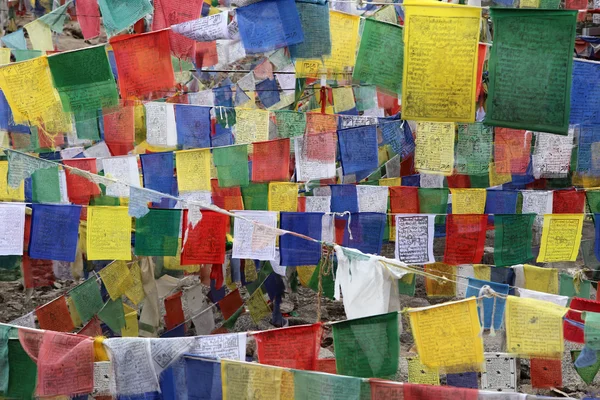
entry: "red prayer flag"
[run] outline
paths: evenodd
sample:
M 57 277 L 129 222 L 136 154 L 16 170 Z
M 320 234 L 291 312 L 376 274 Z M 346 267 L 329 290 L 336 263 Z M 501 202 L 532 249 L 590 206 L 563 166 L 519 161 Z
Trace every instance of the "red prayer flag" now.
M 127 155 L 129 151 L 134 150 L 135 134 L 135 115 L 134 106 L 121 106 L 107 109 L 103 117 L 104 135 L 104 139 L 112 155 L 117 156 Z
M 88 205 L 91 197 L 100 195 L 101 193 L 99 187 L 93 182 L 83 177 L 72 172 L 68 169 L 65 169 L 66 173 L 67 190 L 70 202 L 74 204 L 84 205 Z M 63 160 L 63 164 L 72 167 L 93 173 L 97 173 L 97 166 L 95 158 L 79 158 L 77 159 L 73 159 Z
M 310 113 L 306 113 L 306 135 L 329 132 L 333 133 L 337 133 L 338 126 L 337 119 L 337 115 L 325 114 L 312 112 Z
M 562 359 L 552 359 L 530 358 L 530 369 L 531 383 L 533 388 L 553 388 L 562 387 Z
M 142 98 L 157 91 L 158 97 L 164 97 L 166 91 L 173 90 L 175 82 L 171 59 L 169 39 L 169 30 L 162 30 L 153 32 L 133 35 L 122 35 L 109 39 L 113 49 L 118 73 L 118 80 L 121 97 L 125 99 L 132 99 Z
M 243 306 L 243 301 L 239 292 L 239 289 L 236 288 L 235 290 L 231 292 L 218 302 L 219 307 L 223 315 L 224 320 L 228 320 L 239 308 Z
M 210 275 L 210 279 L 215 280 L 215 289 L 218 290 L 223 286 L 224 281 L 223 268 L 222 264 L 212 264 Z M 209 283 L 208 287 L 210 285 L 210 281 Z
M 476 98 L 477 99 L 479 98 L 482 86 L 482 81 L 483 67 L 485 60 L 488 46 L 484 44 L 479 44 L 478 53 L 477 75 Z
M 565 8 L 567 9 L 578 10 L 584 10 L 588 8 L 588 0 L 566 0 L 565 4 Z
M 200 18 L 202 9 L 203 0 L 154 0 L 154 13 L 152 21 L 152 30 L 156 31 L 167 28 L 173 25 Z M 189 60 L 193 59 L 195 54 L 195 41 L 172 31 L 170 31 L 169 39 L 172 53 L 177 57 Z
M 22 257 L 22 262 L 24 285 L 27 288 L 37 288 L 51 286 L 55 280 L 53 269 L 53 265 L 51 260 L 32 259 L 24 253 Z
M 216 44 L 216 41 L 209 42 L 196 42 L 196 50 L 195 57 L 197 68 L 215 66 L 218 62 L 218 56 Z
M 586 199 L 584 191 L 578 191 L 574 189 L 568 190 L 557 190 L 553 191 L 553 207 L 552 214 L 567 213 L 583 213 L 585 208 L 585 199 Z
M 316 371 L 333 374 L 337 374 L 336 362 L 335 358 L 332 358 L 328 359 L 317 359 L 316 367 Z
M 588 311 L 598 313 L 600 313 L 600 302 L 583 298 L 573 297 L 569 305 L 569 310 L 566 314 L 563 324 L 563 329 L 564 339 L 573 342 L 580 343 L 584 343 L 584 334 L 583 329 L 568 322 L 567 319 L 579 323 L 582 327 L 585 323 L 581 317 L 581 313 L 573 310 Z
M 494 163 L 496 168 L 496 172 L 500 174 L 518 174 L 522 175 L 526 173 L 530 158 L 531 143 L 532 135 L 530 131 L 520 130 L 507 128 L 495 127 L 494 132 Z
M 447 216 L 446 229 L 446 244 L 444 256 L 444 263 L 452 265 L 469 264 L 476 264 L 480 263 L 483 255 L 488 215 L 461 215 L 451 214 Z
M 252 164 L 252 182 L 258 182 L 283 181 L 289 181 L 290 139 L 289 138 L 253 143 Z
M 182 297 L 182 292 L 178 292 L 174 294 L 165 298 L 164 303 L 166 312 L 165 316 L 166 330 L 170 330 L 181 324 L 185 321 L 181 297 Z
M 39 307 L 35 310 L 39 325 L 41 329 L 60 332 L 70 332 L 74 330 L 73 324 L 65 296 L 62 296 L 49 303 Z
M 80 25 L 84 39 L 89 39 L 94 38 L 100 35 L 100 14 L 97 0 L 78 0 L 75 5 L 77 14 L 77 19 Z
M 93 392 L 94 382 L 94 340 L 90 337 L 78 335 L 70 335 L 58 332 L 46 331 L 43 335 L 37 362 L 37 377 L 36 394 L 41 397 L 67 395 L 87 394 Z
M 188 210 L 184 210 L 183 219 L 184 232 L 183 233 L 183 245 L 181 255 L 181 265 L 210 264 L 223 264 L 225 259 L 225 247 L 227 223 L 230 217 L 213 211 L 202 211 L 202 218 L 193 228 L 188 221 Z
M 240 187 L 221 188 L 218 184 L 218 179 L 211 179 L 212 196 L 212 200 L 214 205 L 223 209 L 228 210 L 243 210 L 243 200 Z
M 371 400 L 404 400 L 404 384 L 397 382 L 374 379 L 369 380 L 371 391 Z
M 416 172 L 414 168 L 414 153 L 411 153 L 410 155 L 406 157 L 401 161 L 400 168 L 400 173 L 401 177 L 407 176 L 414 175 Z
M 43 149 L 53 149 L 59 146 L 64 145 L 64 134 L 59 134 L 53 135 L 55 134 L 46 133 L 43 129 L 39 128 L 37 132 L 38 142 L 38 148 Z
M 404 213 L 408 214 L 415 213 L 419 213 L 419 206 L 418 187 L 400 186 L 395 187 L 389 187 L 390 207 L 392 213 Z
M 450 175 L 452 176 L 447 176 L 448 189 L 449 188 L 471 188 L 470 176 L 466 175 Z
M 404 389 L 403 393 L 405 399 L 432 400 L 478 400 L 478 389 L 471 389 L 451 387 L 446 387 L 426 385 L 403 383 Z
M 302 196 L 299 196 L 297 200 L 297 212 L 306 212 L 306 197 Z
M 95 316 L 77 333 L 81 335 L 92 337 L 102 336 L 102 332 L 101 323 L 99 319 Z
M 254 335 L 257 345 L 258 359 L 259 363 L 288 368 L 304 370 L 317 370 L 317 361 L 320 347 L 322 332 L 321 324 L 317 324 L 310 325 L 297 326 L 264 331 L 258 333 Z

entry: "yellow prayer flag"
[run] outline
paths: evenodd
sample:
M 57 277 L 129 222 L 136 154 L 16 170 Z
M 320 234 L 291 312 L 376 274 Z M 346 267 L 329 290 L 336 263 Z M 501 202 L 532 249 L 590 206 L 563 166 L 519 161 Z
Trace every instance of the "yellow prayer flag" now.
M 321 60 L 313 59 L 296 59 L 294 62 L 296 78 L 317 77 L 321 73 L 325 73 L 323 64 Z
M 523 269 L 525 284 L 525 289 L 526 289 L 553 294 L 559 294 L 559 271 L 555 268 L 539 267 L 527 264 L 524 264 Z
M 390 227 L 389 232 L 389 241 L 391 242 L 395 242 L 396 240 L 396 236 L 395 219 L 395 215 L 389 215 L 387 216 L 388 220 L 388 226 Z
M 275 367 L 252 363 L 224 360 L 224 358 L 221 362 L 222 392 L 223 400 L 280 400 L 281 396 L 282 376 L 284 369 Z
M 134 284 L 133 278 L 125 261 L 115 261 L 102 269 L 99 274 L 110 296 L 113 301 L 118 299 L 129 290 Z
M 519 4 L 519 8 L 539 8 L 540 4 L 540 0 L 520 0 Z
M 493 268 L 488 265 L 482 264 L 474 264 L 473 266 L 474 274 L 474 278 L 479 280 L 490 281 L 491 281 L 491 268 Z
M 48 25 L 39 20 L 35 20 L 23 26 L 26 31 L 27 31 L 32 44 L 33 50 L 48 51 L 54 51 L 54 47 L 52 39 L 52 31 Z
M 270 211 L 297 212 L 298 184 L 290 182 L 269 182 L 268 203 L 268 210 Z
M 382 165 L 388 161 L 389 161 L 389 155 L 387 147 L 389 146 L 386 145 L 378 147 L 378 161 L 379 165 Z
M 481 14 L 481 8 L 419 0 L 409 0 L 404 2 L 405 14 L 404 37 L 405 45 L 402 90 L 402 117 L 408 120 L 431 121 L 474 122 L 476 110 L 475 98 L 476 94 L 478 50 Z
M 19 187 L 14 189 L 8 186 L 7 178 L 8 168 L 8 161 L 0 161 L 0 201 L 25 201 L 24 188 L 24 181 L 21 181 Z
M 294 389 L 295 391 L 294 380 L 294 375 L 292 371 L 284 370 L 282 371 L 281 390 L 281 399 L 288 399 L 293 400 L 295 397 Z
M 132 279 L 132 283 L 129 287 L 125 292 L 126 297 L 133 303 L 137 305 L 145 298 L 145 294 L 143 288 L 141 273 L 141 269 L 138 262 L 134 262 L 129 271 Z
M 508 296 L 506 303 L 505 320 L 508 352 L 532 357 L 561 358 L 564 350 L 563 331 L 563 316 L 567 313 L 567 308 L 559 306 L 553 303 L 536 299 Z
M 540 250 L 537 258 L 537 262 L 576 261 L 582 237 L 583 214 L 548 214 L 544 216 L 543 227 Z
M 7 48 L 0 48 L 0 65 L 3 65 L 11 63 L 10 62 L 11 53 L 11 49 Z
M 265 317 L 271 314 L 271 310 L 267 304 L 264 298 L 264 294 L 260 288 L 258 288 L 251 295 L 246 302 L 247 307 L 248 307 L 252 320 L 257 324 Z
M 131 260 L 131 217 L 129 216 L 127 207 L 101 206 L 92 206 L 88 208 L 87 219 L 87 233 L 86 237 L 87 257 L 88 260 Z
M 439 278 L 426 277 L 425 280 L 426 292 L 428 297 L 454 297 L 456 292 L 456 284 L 455 280 L 456 272 L 456 266 L 439 262 L 425 265 L 425 272 L 431 275 L 438 276 Z
M 332 89 L 334 105 L 334 112 L 337 114 L 350 110 L 356 107 L 354 98 L 353 87 L 339 87 Z
M 329 73 L 340 73 L 349 67 L 354 66 L 358 43 L 358 37 L 360 22 L 360 17 L 330 10 L 329 20 L 331 36 L 331 55 L 323 57 L 325 67 Z
M 210 149 L 194 149 L 196 150 L 175 151 L 176 158 L 177 178 L 179 193 L 195 191 L 211 191 L 210 176 L 211 156 Z
M 379 179 L 379 183 L 378 181 L 379 186 L 401 186 L 401 178 L 399 177 L 395 177 L 393 178 L 383 178 Z
M 477 309 L 477 303 L 475 298 L 468 299 L 415 309 L 409 309 L 410 320 L 413 334 L 421 362 L 428 367 L 436 369 L 441 368 L 448 372 L 454 372 L 480 370 L 484 360 L 482 339 L 479 335 L 480 331 L 480 324 Z
M 137 311 L 134 310 L 125 314 L 125 326 L 121 330 L 121 337 L 138 337 L 139 333 L 138 316 Z
M 258 275 L 256 267 L 254 260 L 247 259 L 245 260 L 244 261 L 244 272 L 245 280 L 248 282 L 253 282 L 257 280 L 258 279 Z
M 492 162 L 489 167 L 489 187 L 498 186 L 512 181 L 512 175 L 509 173 L 498 173 L 496 169 L 496 164 Z
M 417 127 L 415 146 L 415 155 L 414 164 L 417 171 L 433 174 L 444 175 L 451 175 L 453 171 L 454 161 L 454 153 L 455 123 L 418 122 Z
M 236 144 L 249 144 L 255 142 L 267 141 L 269 138 L 269 111 L 261 110 L 236 109 L 236 122 L 234 128 Z M 249 146 L 248 151 L 251 152 L 251 146 Z
M 486 196 L 487 192 L 486 189 L 473 189 L 454 188 L 450 189 L 452 196 L 452 214 L 482 214 L 485 212 Z
M 407 357 L 408 369 L 408 382 L 416 384 L 440 385 L 440 378 L 439 373 L 437 369 L 428 368 L 427 366 L 422 364 L 418 356 L 414 357 Z
M 308 266 L 300 266 L 296 267 L 297 275 L 298 273 L 298 278 L 300 282 L 303 286 L 308 287 L 308 284 L 316 268 L 316 266 L 312 266 L 306 265 Z
M 83 323 L 79 314 L 71 297 L 66 297 L 66 299 L 69 311 L 73 324 L 74 327 L 79 327 L 83 325 Z
M 9 64 L 0 68 L 0 87 L 3 91 L 13 113 L 13 119 L 16 124 L 25 124 L 38 125 L 45 124 L 46 131 L 56 132 L 53 127 L 49 127 L 48 123 L 58 120 L 64 120 L 68 119 L 62 109 L 62 105 L 58 93 L 54 87 L 50 73 L 46 55 L 22 62 Z

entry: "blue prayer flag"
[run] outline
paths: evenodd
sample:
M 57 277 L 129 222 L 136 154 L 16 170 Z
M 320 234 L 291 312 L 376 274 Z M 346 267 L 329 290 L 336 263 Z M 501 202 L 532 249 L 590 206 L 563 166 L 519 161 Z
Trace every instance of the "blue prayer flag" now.
M 240 36 L 245 49 L 247 53 L 260 53 L 291 45 L 300 43 L 304 41 L 304 36 L 300 19 L 294 0 L 265 0 L 243 7 L 237 8 L 236 12 Z
M 380 254 L 382 246 L 384 233 L 387 220 L 387 215 L 382 213 L 362 212 L 364 213 L 352 213 L 349 226 L 344 233 L 343 245 L 347 247 L 357 249 L 364 253 L 371 254 Z M 347 220 L 349 216 L 343 216 L 342 219 Z
M 419 173 L 414 175 L 404 176 L 402 178 L 402 186 L 420 187 L 420 177 Z
M 355 185 L 351 184 L 342 184 L 340 185 L 330 185 L 331 191 L 331 202 L 330 206 L 331 212 L 346 212 L 357 213 L 359 212 L 358 205 L 357 190 Z
M 485 214 L 515 214 L 517 205 L 518 193 L 517 191 L 500 190 L 494 190 L 488 189 L 487 191 L 485 209 Z
M 594 214 L 595 234 L 595 238 L 594 253 L 597 259 L 600 261 L 600 214 L 596 213 Z
M 256 89 L 259 98 L 264 107 L 268 108 L 276 104 L 280 101 L 280 95 L 276 79 L 266 79 L 256 84 Z
M 600 112 L 597 111 L 600 109 L 600 64 L 588 62 L 581 60 L 574 60 L 573 63 L 571 92 L 570 115 L 570 124 L 600 124 Z
M 173 152 L 160 152 L 162 153 L 141 154 L 140 158 L 142 169 L 144 187 L 167 194 L 176 195 L 177 191 L 176 181 L 174 177 L 174 167 Z M 164 207 L 168 207 L 174 204 L 174 200 L 169 199 L 164 199 L 159 203 L 152 203 L 155 204 L 167 205 Z
M 361 171 L 372 171 L 379 167 L 378 154 L 377 125 L 369 125 L 352 128 L 342 130 L 338 130 L 339 146 L 343 172 L 345 176 L 351 174 Z
M 600 161 L 598 153 L 598 150 L 593 148 L 593 143 L 599 143 L 596 145 L 600 145 L 600 125 L 581 125 L 579 128 L 579 134 L 577 160 L 577 171 L 582 174 L 596 176 L 600 174 Z
M 213 88 L 212 90 L 214 95 L 214 102 L 216 106 L 230 107 L 234 107 L 233 100 L 233 92 L 230 85 L 225 85 L 225 82 L 222 82 L 222 86 Z
M 502 325 L 506 300 L 500 297 L 496 297 L 492 298 L 483 298 L 484 316 L 484 321 L 481 321 L 486 329 L 492 328 L 492 317 L 494 329 L 499 329 Z M 488 285 L 491 289 L 500 294 L 507 295 L 509 292 L 509 286 L 506 284 L 480 280 L 473 278 L 469 278 L 465 298 L 473 297 L 479 297 L 479 291 L 483 286 Z
M 15 125 L 12 111 L 3 92 L 4 91 L 0 91 L 0 129 L 8 131 L 14 133 L 21 133 L 30 134 L 30 130 L 29 126 L 17 124 Z
M 447 386 L 466 388 L 478 389 L 478 372 L 464 372 L 460 373 L 446 374 Z
M 79 229 L 78 231 L 81 206 L 75 205 L 54 205 L 32 204 L 32 218 L 29 248 L 29 256 L 34 259 L 57 260 L 61 261 L 74 262 L 76 254 L 77 248 Z
M 219 362 L 186 355 L 184 358 L 186 366 L 186 377 L 188 398 L 194 400 L 220 400 L 222 396 L 221 366 Z
M 289 267 L 293 266 L 316 265 L 320 261 L 321 255 L 321 248 L 320 243 L 314 242 L 295 236 L 286 234 L 280 237 L 280 265 Z M 291 231 L 305 235 L 317 240 L 321 240 L 322 221 L 323 213 L 303 212 L 280 212 L 280 225 L 281 229 Z
M 175 113 L 178 145 L 182 146 L 183 149 L 204 148 L 210 147 L 211 124 L 210 107 L 206 107 L 180 104 L 175 104 Z
M 16 31 L 6 35 L 1 38 L 1 40 L 7 48 L 21 50 L 27 50 L 27 45 L 25 37 L 23 28 L 21 28 Z

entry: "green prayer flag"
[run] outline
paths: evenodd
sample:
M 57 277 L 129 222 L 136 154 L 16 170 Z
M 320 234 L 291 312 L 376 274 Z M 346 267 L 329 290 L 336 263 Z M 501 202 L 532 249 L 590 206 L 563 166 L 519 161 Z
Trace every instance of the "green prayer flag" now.
M 493 142 L 492 127 L 483 125 L 482 123 L 474 123 L 470 124 L 458 124 L 458 133 L 456 147 L 456 159 L 455 166 L 457 173 L 468 175 L 488 175 L 490 162 L 492 157 L 492 146 Z
M 0 393 L 4 393 L 7 391 L 9 382 L 9 368 L 8 349 L 9 333 L 12 328 L 8 326 L 0 325 Z
M 372 400 L 371 391 L 371 386 L 369 382 L 370 381 L 364 380 L 366 381 L 361 381 L 360 398 L 362 400 Z
M 591 282 L 587 280 L 582 280 L 578 282 L 577 286 L 573 276 L 565 273 L 560 273 L 560 285 L 559 294 L 563 296 L 583 298 L 590 299 L 591 295 Z
M 271 264 L 268 262 L 263 262 L 262 266 L 260 270 L 257 275 L 257 279 L 251 282 L 246 284 L 246 288 L 251 295 L 257 289 L 262 286 L 264 282 L 273 271 Z
M 579 368 L 574 365 L 574 368 L 578 374 L 587 385 L 591 384 L 600 369 L 600 358 L 598 358 L 596 362 L 591 366 Z M 571 358 L 574 363 L 578 358 L 581 352 L 580 350 L 571 350 Z
M 399 343 L 398 312 L 385 314 L 349 320 L 333 324 L 333 334 L 337 374 L 367 378 L 376 377 L 382 378 L 392 376 L 397 373 L 400 352 Z
M 488 98 L 485 123 L 489 125 L 561 134 L 568 134 L 570 111 L 570 96 L 572 76 L 572 61 L 574 49 L 577 10 L 538 10 L 491 8 L 490 13 L 494 27 L 494 40 L 489 61 L 489 71 Z
M 39 50 L 25 50 L 11 49 L 12 54 L 15 56 L 15 61 L 17 62 L 24 61 L 38 57 L 42 56 L 43 52 Z
M 325 274 L 322 277 L 322 283 L 323 295 L 329 299 L 334 300 L 334 296 L 335 284 L 334 276 L 337 269 L 337 260 L 333 266 L 333 273 Z M 314 271 L 307 285 L 316 292 L 320 291 L 319 290 L 319 277 L 321 266 L 321 262 L 319 262 Z
M 13 399 L 19 399 L 28 400 L 34 398 L 34 393 L 37 381 L 37 366 L 25 351 L 21 345 L 18 339 L 10 339 L 8 345 L 9 369 L 9 382 L 7 391 L 5 397 Z
M 494 262 L 497 267 L 511 266 L 528 262 L 533 259 L 532 248 L 532 239 L 533 225 L 536 215 L 534 214 L 508 214 L 504 215 L 498 214 L 494 216 L 495 231 L 494 244 Z
M 69 296 L 72 300 L 76 310 L 80 317 L 83 323 L 85 323 L 92 319 L 102 308 L 104 306 L 98 284 L 95 276 L 88 279 L 81 284 L 70 291 Z
M 325 400 L 361 400 L 362 379 L 353 377 L 329 374 L 325 374 L 299 370 L 294 370 L 294 396 L 295 400 L 312 400 L 316 399 Z
M 353 80 L 371 84 L 395 94 L 401 93 L 404 55 L 403 30 L 401 26 L 379 21 L 372 19 L 366 19 L 364 22 L 364 27 L 353 73 Z
M 354 88 L 355 101 L 356 107 L 358 111 L 363 111 L 371 109 L 377 107 L 377 95 L 376 88 L 372 86 L 359 86 Z
M 68 0 L 65 4 L 61 6 L 56 8 L 49 13 L 38 18 L 37 20 L 40 21 L 49 26 L 52 31 L 61 34 L 63 31 L 65 20 L 70 17 L 66 10 L 73 1 L 72 0 Z
M 159 209 L 150 209 L 148 213 L 142 218 L 136 218 L 135 251 L 135 255 L 150 256 L 177 256 L 181 216 L 181 210 Z
M 600 313 L 589 312 L 585 311 L 582 315 L 583 320 L 585 321 L 584 328 L 584 340 L 586 346 L 593 350 L 600 350 Z
M 415 274 L 411 273 L 407 274 L 398 280 L 398 286 L 399 294 L 401 294 L 409 296 L 414 297 L 415 293 L 416 283 L 416 279 Z
M 32 199 L 34 203 L 61 203 L 61 197 L 58 167 L 52 167 L 45 169 L 37 169 L 32 175 Z
M 114 301 L 109 299 L 103 307 L 98 313 L 98 317 L 114 332 L 119 334 L 122 328 L 126 325 L 122 300 L 120 298 Z
M 249 183 L 248 156 L 248 144 L 219 147 L 213 149 L 213 157 L 214 163 L 217 169 L 217 174 L 219 187 L 232 187 L 247 186 Z
M 242 196 L 245 210 L 260 210 L 264 211 L 268 210 L 268 183 L 250 183 L 249 185 L 241 188 Z
M 22 256 L 13 255 L 10 255 L 6 256 L 0 256 L 0 270 L 14 270 L 20 268 L 22 259 Z
M 470 175 L 469 177 L 471 184 L 471 188 L 486 188 L 490 187 L 489 179 L 489 175 Z
M 153 5 L 147 0 L 99 0 L 98 3 L 102 17 L 102 21 L 108 36 L 109 37 L 113 36 L 132 25 L 146 15 L 153 13 Z
M 449 190 L 445 188 L 418 188 L 419 207 L 420 213 L 437 214 L 447 214 L 447 207 Z
M 100 140 L 100 133 L 98 123 L 98 118 L 97 113 L 94 109 L 94 111 L 86 111 L 75 113 L 75 124 L 76 134 L 78 139 L 96 140 Z
M 586 201 L 589 207 L 591 213 L 600 213 L 600 190 L 587 190 L 585 191 L 586 197 Z
M 561 0 L 540 0 L 539 3 L 539 9 L 549 9 L 556 10 L 560 8 L 560 6 Z
M 272 111 L 275 115 L 278 137 L 283 138 L 291 138 L 303 136 L 306 128 L 306 116 L 304 112 L 286 111 Z M 290 141 L 292 152 L 294 148 L 294 143 L 293 140 Z
M 73 51 L 61 53 L 48 57 L 48 63 L 55 87 L 58 91 L 65 112 L 72 112 L 95 111 L 99 109 L 119 105 L 119 99 L 116 84 L 104 46 L 99 46 Z
M 223 322 L 222 327 L 228 329 L 226 330 L 230 330 L 234 328 L 236 322 L 240 316 L 241 316 L 245 309 L 242 305 L 236 312 L 225 321 Z

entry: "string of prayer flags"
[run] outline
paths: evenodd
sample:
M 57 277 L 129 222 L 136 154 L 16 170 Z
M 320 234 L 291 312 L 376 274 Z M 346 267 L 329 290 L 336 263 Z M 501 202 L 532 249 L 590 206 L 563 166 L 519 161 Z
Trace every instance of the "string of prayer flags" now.
M 102 14 L 102 21 L 108 36 L 109 37 L 113 36 L 132 25 L 137 21 L 141 19 L 146 15 L 152 13 L 153 9 L 151 3 L 147 0 L 135 0 L 124 3 L 117 0 L 99 0 L 98 2 L 101 14 Z
M 230 146 L 214 148 L 212 151 L 214 164 L 217 168 L 217 174 L 220 188 L 246 186 L 249 182 L 248 159 L 248 146 L 244 144 L 240 145 Z
M 435 219 L 435 215 L 395 215 L 396 238 L 395 255 L 396 259 L 409 265 L 435 263 L 435 258 L 433 252 L 434 225 Z M 398 211 L 391 210 L 393 213 Z
M 446 246 L 444 254 L 444 263 L 457 265 L 462 264 L 480 264 L 482 259 L 486 234 L 487 219 L 487 215 L 460 215 L 452 214 L 447 216 L 446 227 Z
M 254 336 L 257 344 L 257 351 L 259 363 L 287 368 L 291 368 L 301 370 L 316 370 L 322 334 L 322 328 L 320 324 L 314 324 L 312 325 L 303 325 L 265 331 L 259 332 Z
M 197 149 L 193 150 L 179 151 L 175 152 L 177 169 L 177 179 L 178 189 L 180 193 L 196 191 L 210 191 L 211 187 L 210 180 L 211 176 L 210 172 L 211 156 L 210 149 Z
M 299 16 L 302 30 L 304 34 L 304 41 L 289 46 L 290 54 L 293 59 L 320 59 L 321 57 L 330 55 L 332 46 L 330 33 L 329 8 L 326 4 L 298 2 L 296 6 Z
M 30 239 L 28 253 L 30 257 L 38 259 L 60 260 L 74 263 L 77 249 L 79 220 L 81 211 L 81 207 L 72 205 L 52 205 L 32 204 L 32 217 Z
M 480 318 L 481 325 L 486 329 L 491 329 L 492 327 L 497 330 L 501 328 L 503 320 L 505 304 L 506 300 L 499 296 L 492 298 L 485 298 L 481 300 L 481 304 L 478 306 L 481 316 L 481 308 L 483 308 L 483 319 Z M 473 297 L 479 297 L 479 293 L 481 288 L 486 285 L 490 287 L 495 292 L 501 295 L 508 295 L 509 291 L 509 285 L 501 283 L 480 280 L 473 278 L 468 278 L 468 284 L 465 296 L 466 298 Z
M 277 213 L 268 211 L 236 211 L 236 214 L 243 218 L 236 219 L 234 223 L 234 238 L 232 250 L 232 258 L 242 259 L 263 260 L 273 260 L 276 255 L 275 247 L 276 243 Z M 267 227 L 257 225 L 249 221 L 254 221 Z
M 51 302 L 36 308 L 35 312 L 37 317 L 40 328 L 50 331 L 63 332 L 70 332 L 74 330 L 73 324 L 65 296 L 61 296 Z
M 73 301 L 75 308 L 81 319 L 85 323 L 91 320 L 100 310 L 104 306 L 102 299 L 99 286 L 95 277 L 91 277 L 79 285 L 72 289 L 69 293 L 69 297 Z
M 86 238 L 87 260 L 131 260 L 131 218 L 129 217 L 127 207 L 117 207 L 96 206 L 87 208 L 87 233 Z
M 537 262 L 575 261 L 578 255 L 581 242 L 584 214 L 559 214 L 557 215 L 545 215 L 541 243 L 540 251 L 537 258 Z
M 313 265 L 318 264 L 321 257 L 321 248 L 320 243 L 311 241 L 289 234 L 281 235 L 279 240 L 280 252 L 280 265 L 290 267 L 296 266 Z M 321 240 L 322 228 L 322 213 L 298 213 L 282 212 L 280 215 L 280 229 L 295 232 L 310 237 L 317 240 Z
M 289 179 L 290 142 L 290 139 L 286 138 L 282 139 L 274 140 L 264 142 L 253 143 L 252 162 L 252 182 L 285 181 Z
M 378 21 L 370 18 L 365 20 L 359 48 L 353 73 L 353 80 L 375 85 L 379 88 L 394 93 L 400 93 L 402 86 L 402 78 L 404 51 L 403 40 L 403 30 L 400 26 Z M 388 51 L 381 51 L 382 46 L 388 48 Z
M 374 170 L 379 166 L 377 144 L 377 129 L 376 125 L 369 125 L 360 127 L 346 129 L 338 131 L 338 135 L 340 151 L 340 156 L 344 175 L 348 175 L 362 171 L 370 171 Z
M 417 134 L 415 144 L 415 153 L 414 166 L 417 171 L 433 174 L 451 175 L 454 167 L 454 146 L 455 124 L 449 123 L 419 122 L 417 125 Z
M 141 218 L 136 218 L 135 226 L 136 230 L 135 241 L 135 254 L 145 256 L 177 256 L 181 216 L 181 210 L 150 209 L 148 214 Z
M 563 336 L 563 317 L 568 309 L 545 301 L 528 298 L 521 298 L 513 296 L 508 296 L 506 302 L 505 322 L 507 341 L 507 350 L 511 353 L 546 358 L 558 358 L 562 356 L 564 347 Z
M 484 123 L 490 125 L 561 134 L 567 134 L 570 117 L 570 97 L 572 78 L 572 64 L 577 12 L 568 10 L 550 10 L 542 12 L 537 10 L 511 10 L 498 8 L 490 12 L 495 29 L 494 43 L 489 62 L 489 101 Z M 539 102 L 541 98 L 546 100 L 541 108 Z M 523 36 L 532 40 L 523 41 Z
M 399 360 L 399 345 L 398 312 L 393 312 L 387 314 L 349 320 L 333 324 L 333 336 L 336 355 L 336 369 L 338 374 L 361 377 L 388 377 L 396 374 Z
M 95 110 L 118 105 L 118 95 L 116 85 L 104 46 L 99 46 L 75 51 L 59 53 L 48 58 L 48 62 L 54 85 L 60 96 L 64 111 L 77 113 L 82 111 Z
M 521 264 L 526 262 L 530 262 L 533 258 L 532 251 L 532 232 L 535 214 L 519 214 L 509 215 L 495 214 L 494 219 L 495 232 L 494 241 L 494 261 L 495 265 L 500 267 Z
M 477 69 L 480 17 L 480 9 L 473 7 L 457 7 L 443 3 L 433 4 L 416 0 L 405 3 L 405 35 L 404 40 L 405 52 L 402 88 L 403 119 L 425 121 L 437 121 L 474 122 L 475 114 L 475 100 L 477 81 Z M 437 64 L 431 60 L 440 60 L 439 48 L 452 49 L 451 64 L 445 63 L 441 74 Z M 426 28 L 430 24 L 437 27 L 433 30 Z M 445 79 L 451 75 L 454 79 Z
M 184 210 L 183 217 L 183 244 L 181 254 L 181 265 L 210 264 L 223 264 L 225 259 L 225 238 L 229 217 L 214 211 L 202 211 L 202 219 L 194 226 L 190 223 L 189 214 L 190 210 Z
M 442 368 L 449 372 L 456 371 L 478 371 L 484 360 L 482 339 L 479 335 L 480 327 L 476 299 L 471 298 L 464 300 L 450 302 L 439 305 L 414 309 L 409 309 L 409 313 L 413 335 L 419 354 L 420 362 L 431 368 Z
M 23 238 L 25 233 L 25 204 L 16 204 L 2 203 L 0 206 L 0 223 L 4 228 L 0 234 L 0 256 L 15 255 L 22 255 L 24 242 Z
M 123 35 L 110 40 L 116 62 L 118 73 L 118 83 L 122 99 L 142 98 L 153 93 L 158 93 L 161 98 L 165 92 L 171 90 L 175 85 L 174 73 L 171 61 L 169 38 L 169 29 L 147 33 L 134 35 Z M 102 5 L 106 1 L 115 1 L 113 0 L 105 0 L 100 2 L 104 24 L 107 20 Z M 140 2 L 147 3 L 147 0 L 136 0 L 132 3 Z

